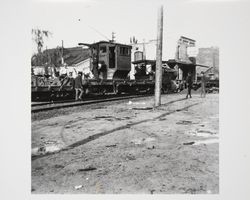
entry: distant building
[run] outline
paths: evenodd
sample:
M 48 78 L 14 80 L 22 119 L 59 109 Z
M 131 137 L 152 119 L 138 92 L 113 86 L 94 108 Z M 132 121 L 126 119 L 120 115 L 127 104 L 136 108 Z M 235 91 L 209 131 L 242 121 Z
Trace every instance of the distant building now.
M 211 47 L 207 48 L 199 48 L 198 50 L 198 54 L 196 58 L 196 62 L 199 64 L 204 65 L 208 65 L 206 66 L 213 67 L 207 72 L 212 73 L 213 73 L 215 77 L 219 78 L 219 48 L 217 47 Z M 201 72 L 201 71 L 205 71 L 203 70 L 205 69 L 197 67 L 197 72 L 198 76 Z
M 168 65 L 173 66 L 178 72 L 177 80 L 185 80 L 189 72 L 191 72 L 194 82 L 197 79 L 196 74 L 196 58 L 197 52 L 196 45 L 196 41 L 190 38 L 189 38 L 182 36 L 181 36 L 177 42 L 175 57 L 175 59 L 172 59 L 168 60 Z
M 179 60 L 178 61 L 190 63 L 191 62 L 190 57 L 195 57 L 195 45 L 196 41 L 192 39 L 182 36 L 181 36 L 179 40 L 177 42 L 177 47 L 176 51 L 175 60 Z
M 136 39 L 136 42 L 131 42 L 130 45 L 132 46 L 131 53 L 131 62 L 145 60 L 155 60 L 156 58 L 156 40 L 152 40 L 146 41 L 145 40 L 142 42 L 138 43 Z M 134 75 L 135 73 L 134 65 L 131 65 L 130 78 L 131 80 L 135 79 Z
M 58 72 L 60 75 L 63 74 L 69 74 L 69 72 L 72 72 L 74 77 L 76 76 L 78 71 L 80 71 L 91 76 L 90 67 L 90 58 L 89 49 L 84 49 L 81 47 L 74 47 L 70 48 L 58 48 L 48 49 L 44 51 L 43 52 L 41 58 L 43 59 L 39 59 L 39 57 L 35 55 L 32 58 L 31 62 L 33 74 L 38 75 L 42 75 L 46 74 L 55 76 L 54 75 L 54 71 Z
M 89 58 L 86 59 L 80 62 L 74 64 L 69 67 L 68 66 L 69 71 L 73 72 L 73 77 L 75 73 L 75 77 L 76 75 L 76 73 L 81 72 L 84 74 L 89 75 L 89 78 L 93 78 L 94 76 L 90 69 L 90 67 L 91 59 Z

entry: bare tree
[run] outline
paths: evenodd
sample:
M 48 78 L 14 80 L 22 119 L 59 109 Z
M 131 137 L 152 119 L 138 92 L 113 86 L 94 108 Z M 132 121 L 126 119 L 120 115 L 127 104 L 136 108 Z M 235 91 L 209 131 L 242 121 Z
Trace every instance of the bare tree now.
M 37 28 L 38 29 L 32 29 L 32 37 L 34 38 L 32 38 L 35 43 L 36 43 L 37 47 L 37 53 L 41 53 L 42 51 L 42 50 L 44 43 L 44 38 L 49 38 L 52 34 L 52 33 L 46 30 L 42 30 Z
M 37 53 L 32 56 L 31 60 L 32 66 L 35 62 L 37 66 L 38 65 L 42 65 L 42 62 L 43 64 L 45 60 L 49 60 L 48 59 L 45 54 L 43 54 L 44 40 L 45 38 L 49 38 L 52 34 L 51 32 L 46 30 L 42 30 L 37 28 L 38 29 L 32 29 L 31 34 L 32 32 L 32 39 L 35 43 L 37 48 Z

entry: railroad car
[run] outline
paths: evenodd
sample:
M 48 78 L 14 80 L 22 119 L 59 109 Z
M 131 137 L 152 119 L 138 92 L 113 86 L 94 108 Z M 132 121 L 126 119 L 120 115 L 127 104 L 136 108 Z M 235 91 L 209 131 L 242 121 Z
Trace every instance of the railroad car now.
M 128 77 L 131 70 L 131 52 L 132 46 L 128 45 L 105 41 L 101 41 L 93 44 L 79 43 L 79 45 L 87 46 L 89 50 L 90 60 L 89 70 L 91 74 L 84 74 L 83 87 L 86 95 L 95 94 L 104 94 L 113 93 L 117 94 L 124 93 L 143 93 L 147 92 L 149 93 L 154 91 L 155 60 L 139 60 L 132 62 L 135 68 L 135 78 L 133 81 Z M 54 100 L 59 99 L 74 99 L 74 91 L 73 78 L 66 76 L 61 76 L 51 80 L 45 77 L 32 76 L 32 101 Z M 177 75 L 176 70 L 168 67 L 167 62 L 163 61 L 163 69 L 162 92 L 171 92 L 172 85 L 171 81 L 175 79 Z

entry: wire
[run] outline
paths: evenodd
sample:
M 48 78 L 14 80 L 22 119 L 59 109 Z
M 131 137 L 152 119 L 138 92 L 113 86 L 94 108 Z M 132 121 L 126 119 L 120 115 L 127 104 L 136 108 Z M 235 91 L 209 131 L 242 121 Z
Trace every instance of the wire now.
M 99 34 L 104 37 L 109 41 L 110 41 L 110 39 L 99 31 L 94 28 L 90 26 L 87 26 Z

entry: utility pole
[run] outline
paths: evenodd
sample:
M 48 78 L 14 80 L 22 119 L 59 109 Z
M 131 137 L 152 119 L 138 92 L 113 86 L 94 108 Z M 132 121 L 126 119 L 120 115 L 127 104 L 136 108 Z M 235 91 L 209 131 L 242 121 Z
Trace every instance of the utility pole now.
M 156 62 L 155 79 L 155 107 L 160 106 L 161 102 L 161 96 L 162 78 L 162 49 L 163 31 L 163 6 L 160 6 L 159 11 L 158 9 L 158 14 L 157 33 L 157 39 L 156 58 Z
M 115 34 L 116 33 L 112 32 L 112 42 L 115 42 Z
M 145 43 L 145 39 L 143 39 L 143 60 L 146 60 L 146 54 Z
M 64 49 L 63 45 L 64 47 L 63 43 L 63 39 L 62 41 L 62 45 L 61 58 L 61 62 L 62 66 L 64 63 L 63 52 L 63 47 Z

